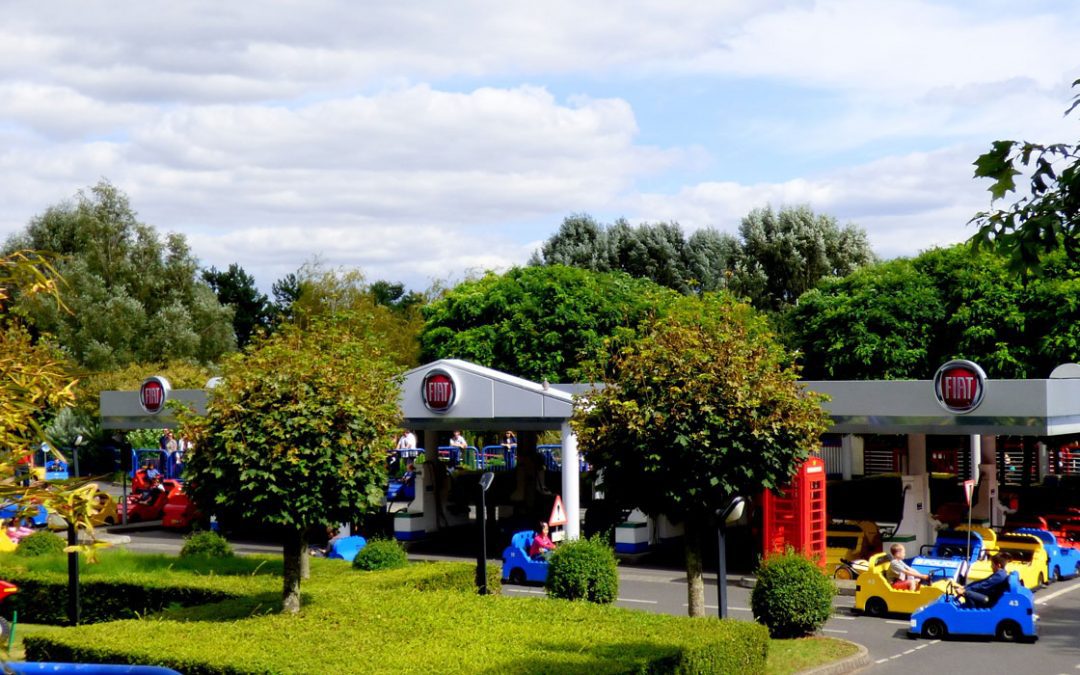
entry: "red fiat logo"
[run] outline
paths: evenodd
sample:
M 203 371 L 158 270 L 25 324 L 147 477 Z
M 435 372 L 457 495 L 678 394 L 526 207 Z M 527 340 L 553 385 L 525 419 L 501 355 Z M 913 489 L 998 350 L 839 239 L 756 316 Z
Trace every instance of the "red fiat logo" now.
M 946 410 L 961 414 L 970 412 L 980 405 L 984 396 L 986 376 L 980 367 L 969 361 L 952 361 L 943 365 L 937 372 L 934 379 L 935 394 L 939 402 Z
M 164 405 L 166 397 L 165 388 L 161 382 L 155 379 L 150 379 L 143 383 L 140 389 L 140 401 L 144 409 L 147 413 L 154 414 L 160 412 Z
M 456 393 L 455 381 L 447 374 L 442 372 L 434 372 L 428 374 L 423 381 L 423 396 L 426 407 L 435 412 L 445 412 L 453 406 Z

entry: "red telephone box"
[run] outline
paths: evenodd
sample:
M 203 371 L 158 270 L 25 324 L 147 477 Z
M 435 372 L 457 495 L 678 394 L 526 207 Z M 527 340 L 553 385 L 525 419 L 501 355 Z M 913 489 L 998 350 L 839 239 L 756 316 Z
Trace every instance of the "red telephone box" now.
M 824 568 L 826 561 L 826 474 L 824 461 L 818 457 L 811 457 L 799 469 L 790 483 L 782 488 L 782 496 L 767 490 L 762 494 L 763 536 L 763 549 L 766 555 L 773 553 L 783 553 L 788 545 Z

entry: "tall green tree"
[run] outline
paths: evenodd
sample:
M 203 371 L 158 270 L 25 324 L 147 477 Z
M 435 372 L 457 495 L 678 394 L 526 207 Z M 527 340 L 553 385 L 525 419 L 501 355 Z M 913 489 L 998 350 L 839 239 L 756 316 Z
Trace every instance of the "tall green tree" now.
M 88 190 L 79 193 L 75 202 L 53 206 L 31 221 L 25 230 L 7 241 L 5 252 L 29 248 L 57 254 L 56 269 L 68 281 L 61 290 L 69 313 L 40 295 L 18 295 L 13 311 L 26 317 L 35 330 L 48 333 L 80 364 L 92 370 L 104 370 L 137 361 L 156 361 L 178 358 L 210 363 L 235 347 L 231 310 L 221 305 L 210 288 L 197 278 L 197 264 L 183 236 L 171 233 L 163 240 L 152 227 L 139 221 L 125 194 L 104 180 Z
M 684 524 L 689 615 L 705 616 L 702 553 L 708 534 L 715 531 L 716 514 L 734 495 L 752 495 L 783 484 L 816 447 L 829 422 L 817 396 L 801 389 L 789 356 L 768 331 L 766 321 L 746 305 L 732 301 L 726 294 L 683 298 L 633 339 L 610 339 L 588 374 L 607 386 L 591 391 L 575 409 L 573 423 L 586 458 L 602 474 L 605 496 L 619 504 L 637 507 L 650 514 L 663 514 Z
M 644 223 L 636 227 L 621 219 L 607 227 L 585 215 L 566 217 L 558 231 L 531 257 L 530 265 L 567 265 L 595 271 L 621 271 L 636 277 L 645 278 L 685 294 L 729 289 L 758 308 L 777 311 L 793 304 L 797 298 L 824 278 L 841 277 L 874 261 L 865 231 L 853 225 L 839 226 L 833 217 L 815 213 L 806 206 L 785 207 L 775 212 L 770 208 L 753 210 L 740 224 L 740 238 L 703 227 L 687 239 L 677 223 Z
M 1053 274 L 1025 288 L 1008 270 L 1004 258 L 992 253 L 973 254 L 966 246 L 930 250 L 912 259 L 899 259 L 862 269 L 841 280 L 832 280 L 801 297 L 798 305 L 787 314 L 785 336 L 789 346 L 802 352 L 805 375 L 811 379 L 929 379 L 942 362 L 955 358 L 969 358 L 981 364 L 991 377 L 1014 378 L 1047 376 L 1051 361 L 1067 356 L 1061 345 L 1076 342 L 1068 340 L 1069 326 L 1080 318 L 1074 304 L 1056 302 L 1080 270 L 1061 257 Z M 1040 345 L 1050 335 L 1063 339 L 1052 349 Z M 1035 315 L 1042 318 L 1040 324 L 1032 320 Z
M 815 213 L 807 206 L 783 207 L 774 213 L 771 207 L 752 210 L 740 223 L 741 250 L 735 266 L 731 288 L 736 294 L 749 300 L 754 306 L 762 309 L 779 310 L 791 305 L 804 293 L 817 285 L 822 278 L 844 276 L 874 260 L 865 231 L 851 225 L 840 227 L 834 217 Z
M 202 278 L 215 293 L 220 303 L 233 309 L 233 324 L 238 346 L 242 348 L 249 342 L 256 331 L 269 329 L 273 315 L 267 296 L 257 290 L 254 278 L 236 263 L 231 263 L 227 270 L 220 271 L 213 267 L 202 271 Z
M 976 158 L 974 177 L 990 179 L 991 209 L 977 214 L 972 220 L 978 230 L 970 241 L 977 248 L 993 248 L 1006 257 L 1012 270 L 1024 276 L 1039 275 L 1045 258 L 1063 247 L 1068 255 L 1075 257 L 1080 251 L 1080 143 L 1047 145 L 1023 141 L 1001 140 L 993 142 L 991 150 Z M 1016 177 L 1022 174 L 1028 175 L 1028 191 L 1004 208 L 994 208 L 995 203 L 1016 191 Z M 1066 111 L 1066 116 L 1080 105 L 1080 93 Z M 1073 88 L 1080 87 L 1079 79 L 1073 82 Z
M 600 348 L 604 338 L 623 330 L 632 330 L 643 320 L 675 296 L 674 292 L 642 279 L 635 279 L 620 273 L 598 273 L 562 266 L 514 268 L 502 275 L 490 273 L 482 278 L 464 282 L 424 308 L 425 323 L 421 334 L 422 360 L 427 361 L 443 358 L 460 358 L 536 381 L 568 382 L 579 380 L 581 362 Z
M 401 423 L 398 405 L 398 367 L 388 356 L 377 334 L 356 329 L 363 324 L 347 311 L 315 317 L 302 326 L 288 323 L 269 337 L 254 342 L 244 353 L 231 355 L 224 360 L 222 382 L 211 391 L 206 417 L 184 415 L 183 434 L 195 441 L 196 449 L 189 457 L 186 469 L 194 499 L 207 513 L 225 509 L 249 519 L 282 527 L 285 531 L 283 603 L 286 612 L 299 612 L 302 557 L 307 554 L 307 531 L 343 522 L 352 522 L 380 508 L 385 477 L 385 453 Z

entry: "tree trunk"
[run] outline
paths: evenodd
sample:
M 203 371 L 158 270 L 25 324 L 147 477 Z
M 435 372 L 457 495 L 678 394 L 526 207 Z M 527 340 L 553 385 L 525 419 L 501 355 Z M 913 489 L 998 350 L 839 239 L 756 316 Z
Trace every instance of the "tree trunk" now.
M 688 613 L 690 617 L 705 617 L 705 592 L 702 561 L 701 534 L 698 524 L 688 518 L 684 523 L 685 537 L 684 535 L 688 592 Z
M 310 579 L 310 555 L 307 549 L 308 549 L 307 543 L 306 541 L 301 544 L 300 565 L 300 575 L 302 580 L 306 580 Z
M 286 534 L 286 539 L 283 545 L 283 610 L 288 613 L 298 613 L 300 609 L 301 598 L 300 593 L 303 559 L 305 552 L 305 540 L 304 533 L 300 530 L 294 530 Z

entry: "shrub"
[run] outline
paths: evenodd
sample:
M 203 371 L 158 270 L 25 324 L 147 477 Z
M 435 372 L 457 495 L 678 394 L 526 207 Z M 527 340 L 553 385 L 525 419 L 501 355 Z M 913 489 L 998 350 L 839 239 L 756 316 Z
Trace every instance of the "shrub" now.
M 600 536 L 563 543 L 552 553 L 546 584 L 548 595 L 552 597 L 573 600 L 581 599 L 602 604 L 612 603 L 617 598 L 618 582 L 617 562 L 612 549 Z
M 66 546 L 63 540 L 50 532 L 44 531 L 38 531 L 22 539 L 17 546 L 16 553 L 21 556 L 31 557 L 63 553 Z
M 367 542 L 365 546 L 357 555 L 353 562 L 353 567 L 360 570 L 369 571 L 397 569 L 408 565 L 407 553 L 399 542 L 393 539 L 374 539 Z
M 815 564 L 789 549 L 785 554 L 772 555 L 762 560 L 756 572 L 757 582 L 751 594 L 751 608 L 755 619 L 768 627 L 771 636 L 775 638 L 799 637 L 812 633 L 828 620 L 832 611 L 832 599 L 836 592 L 835 586 Z
M 233 557 L 234 553 L 231 546 L 225 538 L 213 531 L 194 532 L 187 537 L 180 553 L 180 557 L 199 556 L 213 558 L 228 558 Z

